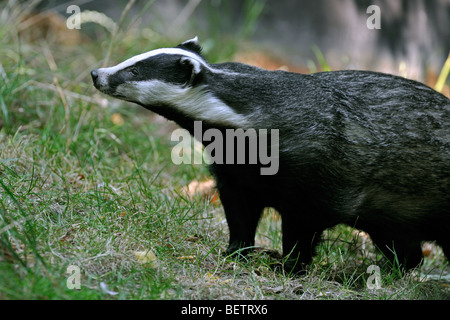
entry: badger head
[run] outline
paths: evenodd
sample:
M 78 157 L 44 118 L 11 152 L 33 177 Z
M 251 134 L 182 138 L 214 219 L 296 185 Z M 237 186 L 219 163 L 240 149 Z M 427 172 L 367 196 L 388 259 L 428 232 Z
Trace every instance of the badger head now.
M 233 127 L 240 127 L 245 123 L 244 118 L 215 96 L 208 88 L 208 83 L 204 80 L 206 72 L 210 74 L 216 72 L 201 55 L 201 48 L 198 43 L 198 38 L 196 37 L 182 43 L 174 48 L 163 48 L 150 51 L 133 57 L 115 66 L 93 70 L 91 74 L 94 85 L 98 90 L 113 97 L 139 104 L 170 119 L 179 122 L 180 118 L 208 121 L 214 123 L 221 123 Z

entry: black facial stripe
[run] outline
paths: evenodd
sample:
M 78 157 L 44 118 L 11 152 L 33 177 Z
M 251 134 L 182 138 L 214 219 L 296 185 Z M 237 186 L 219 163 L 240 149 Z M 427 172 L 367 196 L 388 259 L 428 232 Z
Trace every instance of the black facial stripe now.
M 134 81 L 159 80 L 170 83 L 181 85 L 186 83 L 190 79 L 192 71 L 190 65 L 183 65 L 180 61 L 181 55 L 176 55 L 160 54 L 140 61 L 133 65 L 123 70 L 130 74 L 131 74 L 130 69 L 135 68 L 137 72 L 137 76 L 131 77 Z
M 110 90 L 114 92 L 119 85 L 131 80 L 131 74 L 129 70 L 127 70 L 128 68 L 119 71 L 115 73 L 108 76 L 108 85 L 110 89 Z

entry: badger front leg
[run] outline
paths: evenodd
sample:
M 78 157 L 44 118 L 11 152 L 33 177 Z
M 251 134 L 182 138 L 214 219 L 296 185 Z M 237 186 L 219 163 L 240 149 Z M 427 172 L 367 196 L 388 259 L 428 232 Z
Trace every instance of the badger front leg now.
M 221 201 L 224 208 L 230 234 L 229 245 L 226 251 L 227 254 L 231 254 L 237 252 L 244 255 L 251 251 L 251 250 L 254 245 L 256 230 L 263 208 L 260 204 L 259 206 L 257 199 L 253 199 L 248 193 L 242 191 L 234 186 L 218 186 Z
M 309 213 L 311 209 L 305 208 L 294 208 L 282 209 L 280 211 L 282 219 L 284 270 L 289 273 L 300 275 L 304 274 L 306 271 L 306 267 L 311 263 L 316 247 L 320 240 L 322 231 L 326 228 L 319 222 L 307 215 L 301 215 L 302 211 Z M 315 213 L 319 216 L 321 214 Z

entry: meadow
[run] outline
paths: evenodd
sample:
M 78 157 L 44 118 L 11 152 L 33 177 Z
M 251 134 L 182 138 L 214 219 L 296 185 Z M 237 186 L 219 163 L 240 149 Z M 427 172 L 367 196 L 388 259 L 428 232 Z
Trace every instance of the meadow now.
M 439 247 L 431 244 L 422 269 L 406 273 L 388 264 L 375 252 L 367 235 L 346 226 L 337 226 L 323 235 L 324 240 L 306 276 L 295 277 L 280 271 L 281 219 L 274 210 L 266 210 L 258 228 L 256 251 L 246 259 L 240 260 L 225 255 L 228 238 L 228 229 L 220 202 L 212 197 L 186 193 L 186 187 L 193 181 L 207 181 L 211 178 L 205 165 L 175 164 L 171 161 L 171 150 L 175 143 L 170 140 L 170 135 L 177 126 L 137 106 L 104 96 L 93 87 L 89 72 L 105 63 L 117 63 L 130 56 L 156 48 L 176 45 L 181 39 L 164 37 L 148 27 L 144 28 L 120 21 L 114 37 L 107 28 L 107 22 L 90 23 L 91 37 L 87 37 L 76 30 L 42 34 L 29 6 L 8 1 L 0 13 L 0 299 L 253 299 L 303 300 L 307 299 L 450 299 L 449 265 Z M 205 54 L 211 62 L 231 60 L 240 44 L 234 39 L 226 39 L 228 51 L 219 50 L 217 38 L 206 38 Z M 373 274 L 367 271 L 370 265 L 379 265 L 381 283 L 374 288 Z M 257 13 L 250 10 L 247 25 L 251 25 Z

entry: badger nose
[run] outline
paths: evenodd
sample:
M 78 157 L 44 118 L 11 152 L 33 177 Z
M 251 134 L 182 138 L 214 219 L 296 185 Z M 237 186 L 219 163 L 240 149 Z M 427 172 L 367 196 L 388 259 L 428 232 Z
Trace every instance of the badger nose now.
M 91 76 L 94 82 L 97 80 L 98 76 L 98 71 L 95 69 L 91 71 Z

